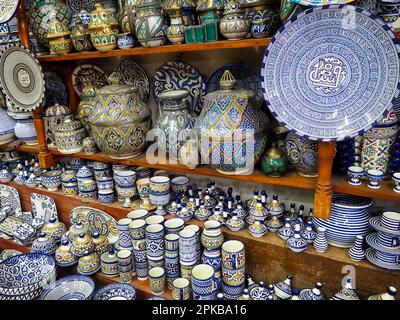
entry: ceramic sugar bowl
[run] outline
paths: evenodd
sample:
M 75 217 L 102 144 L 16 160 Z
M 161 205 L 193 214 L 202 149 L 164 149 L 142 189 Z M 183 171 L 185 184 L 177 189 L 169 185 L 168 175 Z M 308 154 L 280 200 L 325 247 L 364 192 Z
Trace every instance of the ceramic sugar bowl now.
M 55 140 L 57 148 L 61 153 L 66 154 L 70 154 L 80 152 L 84 149 L 82 143 L 87 134 L 80 121 L 78 120 L 74 120 L 73 115 L 66 115 L 62 124 L 57 125 L 54 131 Z
M 85 275 L 92 275 L 98 271 L 100 270 L 101 266 L 100 262 L 100 258 L 97 252 L 94 252 L 90 253 L 86 251 L 83 256 L 79 258 L 78 263 L 78 267 L 77 269 L 78 273 Z
M 146 146 L 146 136 L 151 124 L 151 112 L 149 107 L 141 100 L 136 87 L 120 84 L 116 74 L 114 72 L 109 79 L 112 84 L 97 90 L 95 107 L 89 116 L 89 120 L 93 137 L 100 150 L 113 158 L 122 159 L 133 157 L 138 155 L 143 151 Z
M 51 255 L 56 251 L 57 247 L 57 246 L 54 240 L 51 236 L 46 235 L 44 232 L 39 235 L 39 237 L 33 242 L 32 247 L 32 252 L 36 252 Z

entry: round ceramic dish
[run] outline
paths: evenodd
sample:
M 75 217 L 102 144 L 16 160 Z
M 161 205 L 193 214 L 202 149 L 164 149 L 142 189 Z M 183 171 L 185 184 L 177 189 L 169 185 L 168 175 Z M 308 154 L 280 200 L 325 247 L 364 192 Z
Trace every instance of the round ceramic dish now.
M 280 123 L 300 135 L 305 136 L 312 140 L 327 141 L 339 141 L 360 135 L 387 114 L 393 106 L 393 102 L 399 95 L 399 83 L 400 79 L 399 56 L 400 49 L 395 35 L 381 19 L 365 10 L 349 5 L 333 5 L 313 8 L 302 12 L 287 22 L 275 35 L 266 49 L 262 65 L 262 85 L 265 99 L 270 110 Z
M 135 288 L 131 285 L 130 284 L 118 283 L 114 283 L 116 284 L 111 284 L 100 289 L 95 295 L 94 300 L 135 300 L 136 298 L 136 292 Z
M 108 85 L 108 77 L 107 73 L 100 68 L 94 65 L 90 64 L 83 64 L 76 67 L 73 71 L 72 76 L 72 80 L 75 91 L 81 97 L 83 88 L 90 83 L 96 89 L 98 89 Z
M 39 299 L 42 300 L 91 300 L 95 287 L 94 281 L 90 277 L 78 275 L 73 275 L 58 279 L 50 288 L 45 290 L 41 295 Z

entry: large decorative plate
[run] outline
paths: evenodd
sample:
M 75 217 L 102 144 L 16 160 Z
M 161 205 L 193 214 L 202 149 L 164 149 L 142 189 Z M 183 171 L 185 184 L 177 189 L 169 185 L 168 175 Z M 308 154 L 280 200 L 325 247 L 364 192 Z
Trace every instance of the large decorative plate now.
M 142 66 L 137 63 L 131 59 L 127 59 L 120 62 L 115 68 L 114 72 L 116 72 L 120 80 L 125 84 L 131 85 L 136 84 L 138 88 L 139 93 L 143 101 L 147 102 L 149 98 L 150 92 L 150 83 L 149 78 Z
M 67 93 L 66 88 L 61 77 L 55 72 L 49 71 L 44 73 L 45 79 L 45 89 L 46 87 L 45 96 L 45 103 L 44 108 L 47 108 L 56 104 L 57 103 L 63 105 L 68 106 L 68 97 Z
M 52 198 L 42 194 L 35 193 L 31 193 L 31 197 L 32 213 L 34 218 L 38 218 L 46 223 L 52 218 L 54 218 L 58 219 L 58 214 L 55 202 Z
M 216 70 L 210 75 L 206 81 L 206 94 L 213 92 L 220 89 L 220 84 L 219 82 L 225 70 L 228 70 L 232 73 L 236 80 L 235 89 L 246 89 L 250 90 L 254 92 L 254 99 L 257 107 L 261 107 L 264 102 L 263 93 L 261 83 L 260 75 L 247 65 L 245 64 L 228 64 L 221 67 Z
M 45 85 L 44 77 L 40 64 L 31 52 L 23 47 L 15 45 L 5 48 L 3 52 L 0 52 L 0 84 L 8 102 L 8 104 L 13 106 L 13 109 L 23 112 L 30 112 L 40 106 L 44 99 Z
M 308 137 L 313 140 L 330 141 L 344 140 L 361 134 L 382 118 L 393 107 L 393 103 L 399 95 L 400 80 L 399 49 L 395 35 L 385 23 L 376 16 L 357 7 L 346 5 L 327 6 L 306 10 L 290 20 L 278 31 L 265 51 L 262 67 L 262 85 L 265 99 L 271 111 L 280 123 L 300 135 Z
M 1 207 L 3 207 L 7 205 L 11 207 L 13 212 L 18 216 L 22 213 L 21 203 L 18 191 L 16 188 L 9 186 L 0 184 L 0 203 Z
M 295 3 L 306 6 L 311 6 L 313 7 L 327 5 L 339 5 L 349 3 L 355 1 L 353 0 L 290 0 L 293 1 Z
M 154 88 L 155 97 L 156 96 L 165 91 L 182 89 L 190 91 L 190 104 L 192 107 L 191 111 L 197 114 L 200 114 L 205 94 L 205 83 L 199 71 L 189 64 L 184 62 L 180 62 L 170 61 L 161 66 L 155 73 Z
M 70 214 L 70 219 L 71 223 L 75 223 L 79 221 L 83 223 L 88 225 L 92 233 L 96 232 L 103 235 L 109 239 L 110 243 L 115 243 L 119 238 L 119 234 L 117 228 L 116 220 L 112 217 L 106 213 L 100 210 L 93 208 L 81 206 L 72 210 Z
M 13 16 L 18 8 L 19 0 L 0 0 L 0 23 L 4 23 L 9 21 Z
M 95 89 L 98 89 L 108 84 L 108 76 L 106 72 L 100 68 L 94 65 L 90 64 L 83 64 L 76 67 L 73 71 L 72 76 L 72 80 L 74 88 L 76 93 L 80 96 L 82 95 L 82 91 L 85 86 L 90 83 L 94 86 Z

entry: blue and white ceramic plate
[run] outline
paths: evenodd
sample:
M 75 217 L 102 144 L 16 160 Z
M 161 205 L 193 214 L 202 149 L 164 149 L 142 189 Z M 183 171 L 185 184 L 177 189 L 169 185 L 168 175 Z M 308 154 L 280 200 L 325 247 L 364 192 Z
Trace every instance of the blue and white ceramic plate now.
M 400 80 L 399 56 L 400 48 L 395 35 L 381 19 L 365 10 L 349 5 L 333 5 L 313 8 L 300 13 L 291 19 L 276 33 L 265 52 L 262 67 L 262 85 L 265 99 L 269 108 L 281 125 L 313 140 L 326 141 L 339 141 L 360 135 L 387 114 L 399 94 Z
M 391 230 L 386 228 L 381 225 L 380 221 L 381 217 L 379 216 L 375 217 L 370 218 L 369 223 L 372 228 L 378 231 L 384 232 L 395 236 L 400 236 L 400 230 L 398 231 Z
M 219 90 L 220 90 L 220 84 L 219 82 L 225 70 L 228 70 L 232 73 L 236 80 L 235 89 L 245 89 L 250 90 L 254 92 L 254 96 L 255 104 L 257 107 L 261 108 L 264 102 L 263 93 L 261 83 L 260 75 L 247 65 L 245 64 L 227 64 L 213 71 L 206 81 L 206 94 Z
M 120 80 L 125 84 L 131 85 L 136 84 L 140 95 L 144 102 L 148 101 L 150 94 L 150 82 L 149 78 L 147 74 L 141 65 L 131 59 L 126 59 L 122 61 L 115 67 L 114 72 L 116 72 Z
M 380 245 L 378 241 L 378 233 L 371 233 L 366 236 L 366 241 L 369 246 L 379 251 L 381 251 L 387 253 L 396 255 L 400 255 L 400 247 L 395 247 L 391 248 Z
M 78 275 L 72 275 L 60 279 L 55 282 L 52 286 L 44 291 L 41 295 L 39 299 L 42 300 L 91 300 L 93 293 L 95 289 L 95 283 L 90 277 Z
M 118 283 L 114 283 L 116 284 L 111 284 L 100 289 L 95 295 L 94 300 L 135 300 L 136 298 L 136 292 L 135 288 L 131 285 L 130 284 Z
M 366 258 L 373 264 L 382 268 L 388 269 L 391 270 L 400 270 L 400 264 L 396 265 L 385 263 L 378 259 L 376 254 L 376 250 L 372 248 L 368 248 L 366 251 Z
M 170 61 L 161 66 L 156 72 L 154 78 L 154 94 L 156 96 L 165 91 L 174 90 L 186 90 L 190 92 L 190 101 L 189 105 L 192 106 L 192 113 L 200 114 L 203 104 L 205 93 L 205 83 L 199 71 L 189 64 L 184 62 L 180 62 Z
M 58 221 L 58 214 L 55 202 L 52 198 L 42 194 L 35 193 L 31 193 L 32 214 L 34 218 L 38 218 L 45 222 L 46 224 L 52 218 L 56 218 Z

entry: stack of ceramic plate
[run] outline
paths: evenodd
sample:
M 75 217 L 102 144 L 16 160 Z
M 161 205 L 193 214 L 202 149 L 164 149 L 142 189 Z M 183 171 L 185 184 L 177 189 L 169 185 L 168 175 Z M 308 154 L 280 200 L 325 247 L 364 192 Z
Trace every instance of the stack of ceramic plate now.
M 337 148 L 334 165 L 335 165 L 335 171 L 342 173 L 346 173 L 349 166 L 359 166 L 361 158 L 362 144 L 363 136 L 357 136 L 357 137 L 344 141 L 337 143 Z
M 370 215 L 368 211 L 372 204 L 372 200 L 368 198 L 364 198 L 341 194 L 333 194 L 332 206 L 329 219 L 325 219 L 313 218 L 314 224 L 318 227 L 324 227 L 327 231 L 327 237 L 328 243 L 334 246 L 348 248 L 346 247 L 351 247 L 357 235 L 367 235 L 370 229 L 369 222 Z
M 371 218 L 369 222 L 373 229 L 375 229 L 377 232 L 369 234 L 366 238 L 366 242 L 371 247 L 366 250 L 366 258 L 373 264 L 386 269 L 396 270 L 400 270 L 400 213 L 394 212 L 385 212 L 380 216 Z

